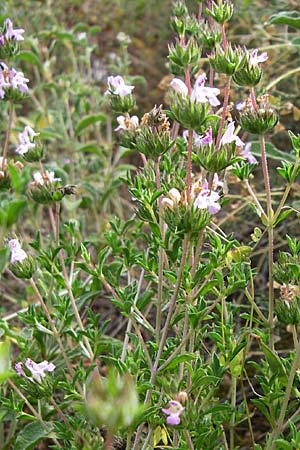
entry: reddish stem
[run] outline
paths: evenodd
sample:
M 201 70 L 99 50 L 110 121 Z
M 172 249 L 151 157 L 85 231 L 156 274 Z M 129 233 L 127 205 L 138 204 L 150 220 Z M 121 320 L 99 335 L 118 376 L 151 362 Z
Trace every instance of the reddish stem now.
M 254 110 L 257 110 L 258 108 L 258 107 L 255 95 L 254 87 L 251 87 L 250 90 L 250 95 L 252 103 Z
M 224 99 L 222 111 L 221 121 L 220 124 L 217 137 L 216 145 L 217 149 L 219 147 L 222 136 L 223 126 L 224 126 L 227 110 L 227 108 L 229 100 L 230 88 L 231 78 L 232 77 L 228 76 L 225 88 Z

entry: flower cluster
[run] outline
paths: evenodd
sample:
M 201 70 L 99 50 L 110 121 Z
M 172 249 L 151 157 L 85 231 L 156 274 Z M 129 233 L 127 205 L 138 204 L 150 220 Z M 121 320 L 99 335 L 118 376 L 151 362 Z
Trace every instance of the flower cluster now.
M 0 62 L 0 99 L 4 99 L 6 94 L 10 89 L 18 91 L 22 94 L 26 94 L 28 92 L 28 88 L 27 84 L 29 81 L 29 79 L 24 77 L 24 73 L 20 71 L 17 71 L 13 68 L 10 69 L 4 62 Z
M 36 144 L 33 142 L 35 137 L 39 135 L 39 133 L 35 133 L 33 129 L 29 126 L 25 126 L 24 131 L 18 134 L 19 144 L 17 148 L 16 149 L 16 153 L 20 155 L 24 155 L 25 154 L 30 150 L 35 148 Z
M 207 209 L 209 213 L 213 215 L 219 212 L 221 208 L 220 204 L 218 203 L 220 196 L 215 190 L 218 186 L 222 186 L 224 184 L 219 181 L 217 174 L 215 174 L 213 179 L 212 188 L 210 188 L 207 180 L 206 179 L 203 181 L 199 193 L 199 184 L 195 183 L 192 188 L 191 199 L 194 205 L 195 206 L 200 209 Z M 187 205 L 187 202 L 185 192 L 181 194 L 176 188 L 172 188 L 168 193 L 168 197 L 163 197 L 162 201 L 162 205 L 172 210 L 177 206 Z
M 16 363 L 15 365 L 15 369 L 18 375 L 21 376 L 25 377 L 31 381 L 36 381 L 40 383 L 42 379 L 46 377 L 46 372 L 53 372 L 55 368 L 55 365 L 45 360 L 39 363 L 34 362 L 34 361 L 29 358 L 27 358 L 24 364 L 26 369 L 30 372 L 32 376 L 27 376 L 24 370 L 23 366 L 23 362 Z
M 211 106 L 216 106 L 220 105 L 220 102 L 216 96 L 220 94 L 220 90 L 218 88 L 206 87 L 205 82 L 207 78 L 205 72 L 197 77 L 193 88 L 190 94 L 190 99 L 195 102 L 204 103 L 209 102 Z M 188 86 L 184 82 L 178 78 L 174 78 L 169 85 L 180 95 L 186 97 L 188 96 L 189 92 Z
M 0 31 L 0 46 L 4 46 L 7 41 L 14 41 L 18 42 L 24 40 L 23 33 L 24 33 L 24 29 L 14 29 L 13 26 L 12 22 L 9 18 L 5 18 L 4 25 L 2 31 Z

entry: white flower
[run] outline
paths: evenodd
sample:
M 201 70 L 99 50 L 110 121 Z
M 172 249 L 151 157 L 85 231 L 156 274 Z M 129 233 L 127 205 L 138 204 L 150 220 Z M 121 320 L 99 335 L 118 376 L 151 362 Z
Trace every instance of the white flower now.
M 53 363 L 49 363 L 45 360 L 40 363 L 36 363 L 28 357 L 25 362 L 25 365 L 30 372 L 32 373 L 33 379 L 40 383 L 41 379 L 42 377 L 43 379 L 46 375 L 45 371 L 46 372 L 51 372 L 55 369 L 55 365 Z
M 250 55 L 250 65 L 253 66 L 257 65 L 260 63 L 265 62 L 268 58 L 267 52 L 264 52 L 259 55 L 258 54 L 258 49 L 256 49 L 252 51 Z
M 218 201 L 220 198 L 219 194 L 217 192 L 208 189 L 208 184 L 207 180 L 205 180 L 202 186 L 201 192 L 199 194 L 195 200 L 194 205 L 200 209 L 205 209 L 207 208 L 210 214 L 215 214 L 219 212 L 221 208 L 220 203 L 219 205 Z
M 108 88 L 110 88 L 104 94 L 108 94 L 112 93 L 121 97 L 131 94 L 132 91 L 135 87 L 136 86 L 126 85 L 124 79 L 119 75 L 117 76 L 109 76 L 107 79 Z
M 172 78 L 174 79 L 170 82 L 170 86 L 179 94 L 183 96 L 187 96 L 188 94 L 188 88 L 184 82 L 178 78 Z
M 54 171 L 50 171 L 50 172 L 46 170 L 42 175 L 40 172 L 34 172 L 33 175 L 34 180 L 33 184 L 38 185 L 43 185 L 48 183 L 52 183 L 56 181 L 61 181 L 61 179 L 59 178 L 55 178 L 55 174 Z
M 24 29 L 13 29 L 13 25 L 11 20 L 8 18 L 4 21 L 4 25 L 6 29 L 5 34 L 5 38 L 8 40 L 23 41 L 24 39 L 25 38 L 21 35 L 24 33 Z
M 199 75 L 196 80 L 191 95 L 191 100 L 194 100 L 198 102 L 203 103 L 209 102 L 211 106 L 218 106 L 220 103 L 216 96 L 220 94 L 220 90 L 217 88 L 206 87 L 204 86 L 206 79 L 206 74 L 204 73 L 200 75 Z
M 117 117 L 118 127 L 115 128 L 115 131 L 125 130 L 129 130 L 132 131 L 139 127 L 139 118 L 135 115 L 131 117 L 128 115 L 127 117 L 122 115 Z
M 33 129 L 29 126 L 25 126 L 23 132 L 18 134 L 19 141 L 19 145 L 16 149 L 16 153 L 22 155 L 26 153 L 31 149 L 35 147 L 35 145 L 32 141 L 34 140 L 34 137 L 39 135 L 39 133 L 35 133 Z
M 235 128 L 234 126 L 235 122 L 233 121 L 229 123 L 227 128 L 225 132 L 222 137 L 221 141 L 220 142 L 220 146 L 223 146 L 230 143 L 235 142 L 236 144 L 236 146 L 240 147 L 244 146 L 244 144 L 242 140 L 236 135 L 234 133 Z
M 257 163 L 257 159 L 255 157 L 251 152 L 251 147 L 252 143 L 250 142 L 251 143 L 247 143 L 241 153 L 242 153 L 242 156 L 247 159 L 250 164 L 252 164 Z
M 180 192 L 175 188 L 173 188 L 169 190 L 168 195 L 170 199 L 174 202 L 178 204 L 180 202 L 181 196 Z
M 12 239 L 8 241 L 8 245 L 10 249 L 11 253 L 10 258 L 10 263 L 13 264 L 17 262 L 20 262 L 27 258 L 27 254 L 26 253 L 21 247 L 21 245 L 17 239 Z
M 24 73 L 20 71 L 16 71 L 13 67 L 11 70 L 10 68 L 10 80 L 11 86 L 15 89 L 17 89 L 22 92 L 25 93 L 28 91 L 28 87 L 27 84 L 29 81 L 29 79 L 24 77 Z

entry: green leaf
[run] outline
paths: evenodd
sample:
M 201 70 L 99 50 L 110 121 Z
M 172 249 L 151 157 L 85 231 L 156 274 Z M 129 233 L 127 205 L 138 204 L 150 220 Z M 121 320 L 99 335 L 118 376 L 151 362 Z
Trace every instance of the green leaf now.
M 264 354 L 272 372 L 274 373 L 278 373 L 280 377 L 281 377 L 287 381 L 287 376 L 285 368 L 281 361 L 280 357 L 276 353 L 272 351 L 261 341 L 260 344 L 259 344 Z
M 287 209 L 283 211 L 282 211 L 278 217 L 275 223 L 274 222 L 274 226 L 276 226 L 283 220 L 290 215 L 293 211 L 292 209 Z
M 168 370 L 172 369 L 176 367 L 181 363 L 183 362 L 187 362 L 192 360 L 196 357 L 192 354 L 190 353 L 186 353 L 181 355 L 176 356 L 163 368 L 162 372 L 163 372 L 168 369 Z
M 283 439 L 278 439 L 274 442 L 276 443 L 276 449 L 279 450 L 291 450 L 291 444 L 287 441 Z
M 38 67 L 40 69 L 42 69 L 42 64 L 39 58 L 36 54 L 31 51 L 22 51 L 18 53 L 18 59 L 20 59 Z
M 50 431 L 53 429 L 53 425 L 49 431 L 46 431 L 39 422 L 34 422 L 27 425 L 19 431 L 14 448 L 14 450 L 29 450 L 34 448 L 40 441 L 48 436 Z M 49 422 L 47 426 L 49 429 Z
M 75 132 L 77 136 L 87 127 L 92 124 L 99 122 L 103 122 L 104 121 L 106 116 L 102 113 L 100 113 L 98 114 L 91 115 L 85 116 L 82 120 L 81 119 L 77 125 Z
M 25 207 L 27 203 L 27 199 L 25 197 L 21 197 L 21 198 L 10 201 L 4 205 L 3 206 L 0 210 L 0 225 L 1 225 L 8 228 L 17 221 L 19 216 Z
M 295 155 L 292 154 L 288 152 L 284 152 L 278 149 L 272 144 L 268 142 L 266 142 L 266 149 L 267 157 L 276 160 L 283 161 L 281 160 L 295 163 Z M 259 141 L 253 141 L 251 147 L 251 152 L 256 156 L 261 156 L 260 145 Z
M 89 153 L 100 154 L 100 150 L 99 146 L 94 143 L 87 143 L 76 146 L 75 150 L 76 152 Z
M 8 262 L 9 255 L 9 251 L 7 247 L 3 247 L 5 248 L 0 248 L 0 274 L 1 274 L 5 267 L 7 262 Z
M 300 15 L 298 11 L 282 11 L 280 12 L 275 14 L 270 17 L 266 24 L 279 24 L 288 25 L 298 29 L 300 29 Z

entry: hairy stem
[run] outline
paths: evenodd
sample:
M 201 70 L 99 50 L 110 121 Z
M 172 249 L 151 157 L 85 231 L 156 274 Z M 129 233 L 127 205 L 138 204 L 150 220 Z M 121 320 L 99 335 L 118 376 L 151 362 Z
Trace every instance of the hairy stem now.
M 278 436 L 282 433 L 283 429 L 285 416 L 290 398 L 294 380 L 294 378 L 299 367 L 300 355 L 300 342 L 298 342 L 291 369 L 290 370 L 289 376 L 286 389 L 285 394 L 283 401 L 279 418 L 270 436 L 266 446 L 266 450 L 275 450 L 275 441 Z
M 227 78 L 226 86 L 225 84 L 224 100 L 223 104 L 222 113 L 221 119 L 218 132 L 216 143 L 216 147 L 217 149 L 220 145 L 221 140 L 222 136 L 222 133 L 225 121 L 229 99 L 230 91 L 231 78 L 229 75 Z
M 7 380 L 8 383 L 14 390 L 24 402 L 28 408 L 31 412 L 41 424 L 45 431 L 49 433 L 50 431 L 47 424 L 46 424 L 41 416 L 35 409 L 23 394 L 15 384 L 10 379 Z M 64 447 L 60 444 L 56 438 L 51 438 L 56 445 L 60 448 L 63 449 Z
M 269 274 L 268 272 L 269 280 L 269 313 L 268 320 L 270 332 L 270 338 L 269 343 L 271 349 L 274 349 L 274 292 L 273 269 L 273 253 L 274 241 L 273 218 L 272 201 L 269 175 L 266 152 L 265 145 L 264 134 L 259 137 L 261 153 L 262 165 L 265 187 L 267 206 L 267 213 L 268 221 L 267 225 L 268 237 L 268 266 Z
M 11 132 L 13 117 L 13 113 L 14 109 L 13 104 L 14 103 L 10 102 L 9 107 L 9 111 L 8 122 L 6 131 L 4 144 L 3 148 L 3 152 L 2 167 L 1 166 L 2 171 L 4 171 L 6 159 L 7 157 L 9 140 Z

